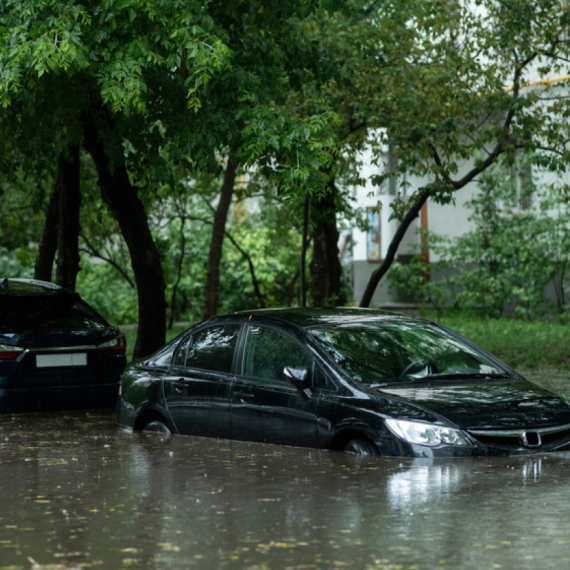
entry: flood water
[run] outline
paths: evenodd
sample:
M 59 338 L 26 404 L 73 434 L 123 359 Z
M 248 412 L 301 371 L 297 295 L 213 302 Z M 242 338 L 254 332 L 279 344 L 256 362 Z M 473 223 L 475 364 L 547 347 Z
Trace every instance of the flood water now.
M 262 570 L 347 569 L 394 570 L 434 568 L 563 568 L 570 567 L 570 454 L 541 454 L 530 457 L 438 461 L 356 457 L 342 453 L 178 436 L 132 433 L 115 428 L 113 412 L 0 415 L 0 570 L 11 569 L 140 568 L 151 569 L 217 568 Z

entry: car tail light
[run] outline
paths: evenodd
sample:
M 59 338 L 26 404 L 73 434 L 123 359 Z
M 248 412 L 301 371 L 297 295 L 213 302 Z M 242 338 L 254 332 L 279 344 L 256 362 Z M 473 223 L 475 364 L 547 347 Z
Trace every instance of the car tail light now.
M 22 354 L 24 350 L 23 348 L 8 345 L 0 344 L 0 360 L 10 360 L 18 358 Z
M 126 350 L 127 346 L 125 334 L 121 333 L 119 336 L 111 340 L 97 346 L 98 349 L 101 353 L 109 355 L 122 355 L 126 354 Z

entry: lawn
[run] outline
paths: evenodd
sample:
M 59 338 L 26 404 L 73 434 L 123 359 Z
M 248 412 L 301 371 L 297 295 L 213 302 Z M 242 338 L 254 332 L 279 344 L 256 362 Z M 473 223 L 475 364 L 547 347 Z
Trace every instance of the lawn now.
M 491 352 L 517 371 L 529 379 L 561 394 L 570 395 L 570 325 L 557 322 L 539 321 L 529 322 L 511 319 L 486 319 L 463 315 L 444 317 L 440 319 L 441 324 L 449 327 Z

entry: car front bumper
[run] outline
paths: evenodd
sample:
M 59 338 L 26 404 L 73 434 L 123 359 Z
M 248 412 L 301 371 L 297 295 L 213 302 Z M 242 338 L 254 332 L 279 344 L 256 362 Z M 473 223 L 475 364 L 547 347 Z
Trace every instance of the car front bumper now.
M 376 442 L 383 455 L 419 458 L 455 458 L 482 457 L 519 456 L 532 455 L 540 453 L 561 452 L 570 451 L 570 437 L 557 441 L 530 448 L 522 445 L 510 445 L 486 444 L 476 441 L 470 446 L 456 446 L 450 445 L 428 446 L 409 443 L 395 438 L 386 446 L 386 441 Z

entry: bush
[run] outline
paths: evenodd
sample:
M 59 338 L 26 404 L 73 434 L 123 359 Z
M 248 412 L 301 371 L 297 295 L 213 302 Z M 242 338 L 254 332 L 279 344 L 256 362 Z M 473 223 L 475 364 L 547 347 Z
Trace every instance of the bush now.
M 522 177 L 529 172 L 529 164 L 522 160 L 517 174 L 513 175 L 505 161 L 490 169 L 481 177 L 480 190 L 468 204 L 475 229 L 453 240 L 432 234 L 426 234 L 430 249 L 439 256 L 437 271 L 445 275 L 438 282 L 425 278 L 429 274 L 434 275 L 433 269 L 418 255 L 406 268 L 396 265 L 389 278 L 391 287 L 400 290 L 408 290 L 419 302 L 432 304 L 440 313 L 444 309 L 478 310 L 489 317 L 501 317 L 507 309 L 514 310 L 516 316 L 529 320 L 554 313 L 563 314 L 566 309 L 565 289 L 570 258 L 570 217 L 565 193 L 555 186 L 539 185 Z M 555 301 L 547 295 L 547 287 L 554 283 Z

